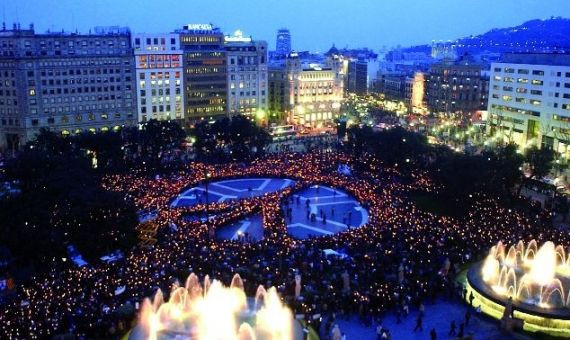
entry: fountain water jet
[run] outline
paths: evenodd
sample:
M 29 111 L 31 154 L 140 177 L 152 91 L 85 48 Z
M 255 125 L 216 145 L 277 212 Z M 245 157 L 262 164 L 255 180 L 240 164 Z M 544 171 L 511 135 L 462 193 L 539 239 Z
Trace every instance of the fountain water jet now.
M 224 287 L 220 281 L 212 281 L 206 276 L 202 285 L 195 274 L 191 274 L 187 279 L 184 288 L 175 283 L 171 289 L 170 298 L 167 303 L 162 293 L 159 289 L 151 300 L 147 298 L 143 301 L 139 317 L 139 326 L 131 332 L 129 339 L 183 339 L 258 340 L 288 340 L 298 338 L 298 331 L 295 327 L 292 313 L 282 302 L 275 288 L 271 288 L 267 291 L 261 285 L 257 291 L 253 308 L 249 308 L 248 299 L 243 291 L 244 284 L 240 276 L 235 274 L 229 287 Z
M 541 332 L 557 336 L 570 337 L 570 261 L 567 249 L 561 245 L 556 246 L 553 242 L 546 242 L 539 247 L 535 239 L 526 244 L 521 240 L 515 246 L 505 246 L 501 241 L 492 247 L 484 260 L 472 266 L 467 275 L 465 299 L 475 307 L 480 306 L 483 312 L 495 318 L 508 321 L 512 319 L 511 314 L 516 319 L 524 319 L 524 324 L 520 323 L 525 330 L 536 332 Z

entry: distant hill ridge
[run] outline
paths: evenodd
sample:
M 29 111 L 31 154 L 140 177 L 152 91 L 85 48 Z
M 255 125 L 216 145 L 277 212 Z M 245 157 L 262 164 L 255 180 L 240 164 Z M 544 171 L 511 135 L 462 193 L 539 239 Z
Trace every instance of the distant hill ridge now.
M 483 34 L 460 38 L 453 42 L 457 45 L 458 53 L 483 51 L 498 52 L 518 51 L 521 52 L 534 52 L 563 51 L 570 52 L 570 19 L 558 17 L 553 17 L 545 20 L 537 19 L 528 21 L 518 26 L 505 28 L 495 28 Z M 407 48 L 408 51 L 429 51 L 432 46 L 427 44 Z

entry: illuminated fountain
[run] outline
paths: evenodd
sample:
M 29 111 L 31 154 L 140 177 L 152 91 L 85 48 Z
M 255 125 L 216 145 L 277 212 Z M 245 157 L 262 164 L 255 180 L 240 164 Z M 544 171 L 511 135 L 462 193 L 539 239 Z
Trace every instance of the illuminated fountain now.
M 524 320 L 524 330 L 559 336 L 570 336 L 570 257 L 562 246 L 547 242 L 540 246 L 533 240 L 526 244 L 522 241 L 508 248 L 501 242 L 491 248 L 485 260 L 473 266 L 469 271 L 467 277 L 467 293 L 465 297 L 469 303 L 472 297 L 474 307 L 480 306 L 483 312 L 496 318 L 505 320 L 505 306 L 514 310 L 512 318 Z
M 196 275 L 191 274 L 188 278 L 184 287 L 174 286 L 171 292 L 169 301 L 165 303 L 161 290 L 157 292 L 152 302 L 149 298 L 144 300 L 139 316 L 139 323 L 129 336 L 130 340 L 147 339 L 151 340 L 170 339 L 268 340 L 287 340 L 299 338 L 300 329 L 299 324 L 294 321 L 292 313 L 281 301 L 274 287 L 266 291 L 262 285 L 258 288 L 255 299 L 248 299 L 244 293 L 242 280 L 238 274 L 234 276 L 230 287 L 225 287 L 217 280 L 211 281 L 206 277 L 201 285 Z

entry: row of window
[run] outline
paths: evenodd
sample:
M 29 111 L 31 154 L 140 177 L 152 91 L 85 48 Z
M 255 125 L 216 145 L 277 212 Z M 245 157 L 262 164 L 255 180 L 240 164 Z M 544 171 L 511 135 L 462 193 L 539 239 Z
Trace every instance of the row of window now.
M 82 87 L 60 88 L 42 89 L 42 95 L 54 95 L 65 94 L 86 93 L 90 93 L 113 92 L 117 91 L 117 92 L 121 91 L 122 87 L 120 86 L 114 86 L 112 85 L 108 87 Z M 127 91 L 131 91 L 131 85 L 127 84 L 124 88 L 126 92 Z
M 97 120 L 97 115 L 94 113 L 90 113 L 86 115 L 81 114 L 71 115 L 76 123 L 84 120 L 85 115 L 88 121 L 93 121 Z M 108 121 L 111 116 L 111 119 L 120 120 L 122 117 L 121 113 L 117 113 L 111 114 L 107 113 L 103 113 L 99 115 L 100 120 Z M 70 117 L 66 115 L 59 118 L 60 124 L 66 124 L 70 123 Z M 56 117 L 46 117 L 44 125 L 46 124 L 51 125 L 56 123 Z M 41 122 L 44 122 L 44 119 L 35 118 L 31 120 L 32 126 L 39 126 Z M 132 118 L 133 114 L 130 113 L 125 116 L 128 118 Z
M 541 115 L 539 111 L 526 110 L 513 107 L 495 104 L 491 104 L 491 108 L 496 110 L 508 112 L 521 114 L 534 116 L 536 117 L 540 117 Z
M 532 70 L 532 75 L 540 76 L 544 76 L 545 72 L 541 70 Z M 504 73 L 508 73 L 512 74 L 515 73 L 515 69 L 511 67 L 505 67 L 504 69 Z M 518 69 L 517 68 L 516 73 L 521 74 L 529 74 L 530 71 L 527 69 Z M 557 72 L 552 71 L 550 75 L 560 77 L 562 76 L 562 72 L 559 71 Z M 495 67 L 493 72 L 501 72 L 503 68 L 499 67 Z M 565 72 L 565 77 L 570 78 L 570 72 Z

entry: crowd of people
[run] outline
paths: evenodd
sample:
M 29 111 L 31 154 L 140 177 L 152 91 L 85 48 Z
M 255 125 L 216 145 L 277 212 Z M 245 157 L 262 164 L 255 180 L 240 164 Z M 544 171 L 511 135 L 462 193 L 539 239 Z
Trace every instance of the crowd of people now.
M 253 297 L 258 285 L 275 286 L 296 315 L 304 315 L 325 340 L 336 333 L 335 317 L 357 314 L 362 324 L 372 326 L 388 313 L 407 314 L 410 308 L 421 308 L 438 296 L 449 297 L 461 291 L 453 281 L 463 265 L 483 256 L 489 248 L 499 240 L 509 244 L 536 239 L 540 242 L 551 240 L 568 248 L 570 244 L 568 235 L 548 227 L 549 214 L 543 213 L 530 214 L 505 207 L 494 198 L 482 196 L 465 217 L 455 218 L 438 215 L 419 209 L 409 197 L 411 192 L 439 190 L 428 174 L 417 169 L 405 174 L 394 168 L 386 168 L 370 155 L 364 155 L 357 159 L 340 152 L 314 152 L 305 154 L 281 153 L 271 155 L 248 164 L 210 165 L 192 162 L 181 171 L 165 176 L 147 177 L 136 173 L 108 176 L 104 182 L 107 189 L 124 193 L 125 199 L 133 200 L 140 211 L 157 215 L 152 222 L 158 224 L 157 241 L 153 247 L 135 247 L 121 259 L 78 267 L 68 261 L 55 259 L 52 267 L 35 277 L 32 283 L 19 288 L 16 298 L 0 307 L 0 338 L 42 338 L 50 335 L 71 333 L 81 338 L 122 336 L 132 327 L 140 302 L 160 289 L 167 293 L 176 281 L 183 282 L 190 273 L 217 279 L 228 285 L 236 272 L 243 278 L 246 293 Z M 368 210 L 369 220 L 364 226 L 333 235 L 297 240 L 288 235 L 282 205 L 296 192 L 313 184 L 321 184 L 344 190 L 352 195 Z M 205 181 L 248 176 L 269 176 L 296 179 L 296 184 L 281 191 L 236 201 L 205 203 L 189 207 L 171 207 L 171 201 L 185 189 Z M 257 243 L 215 239 L 215 229 L 256 213 L 262 213 L 265 237 Z M 322 252 L 332 248 L 348 256 L 328 257 Z M 338 172 L 338 165 L 348 165 L 352 170 L 351 175 Z M 296 275 L 302 277 L 300 294 L 296 293 Z

